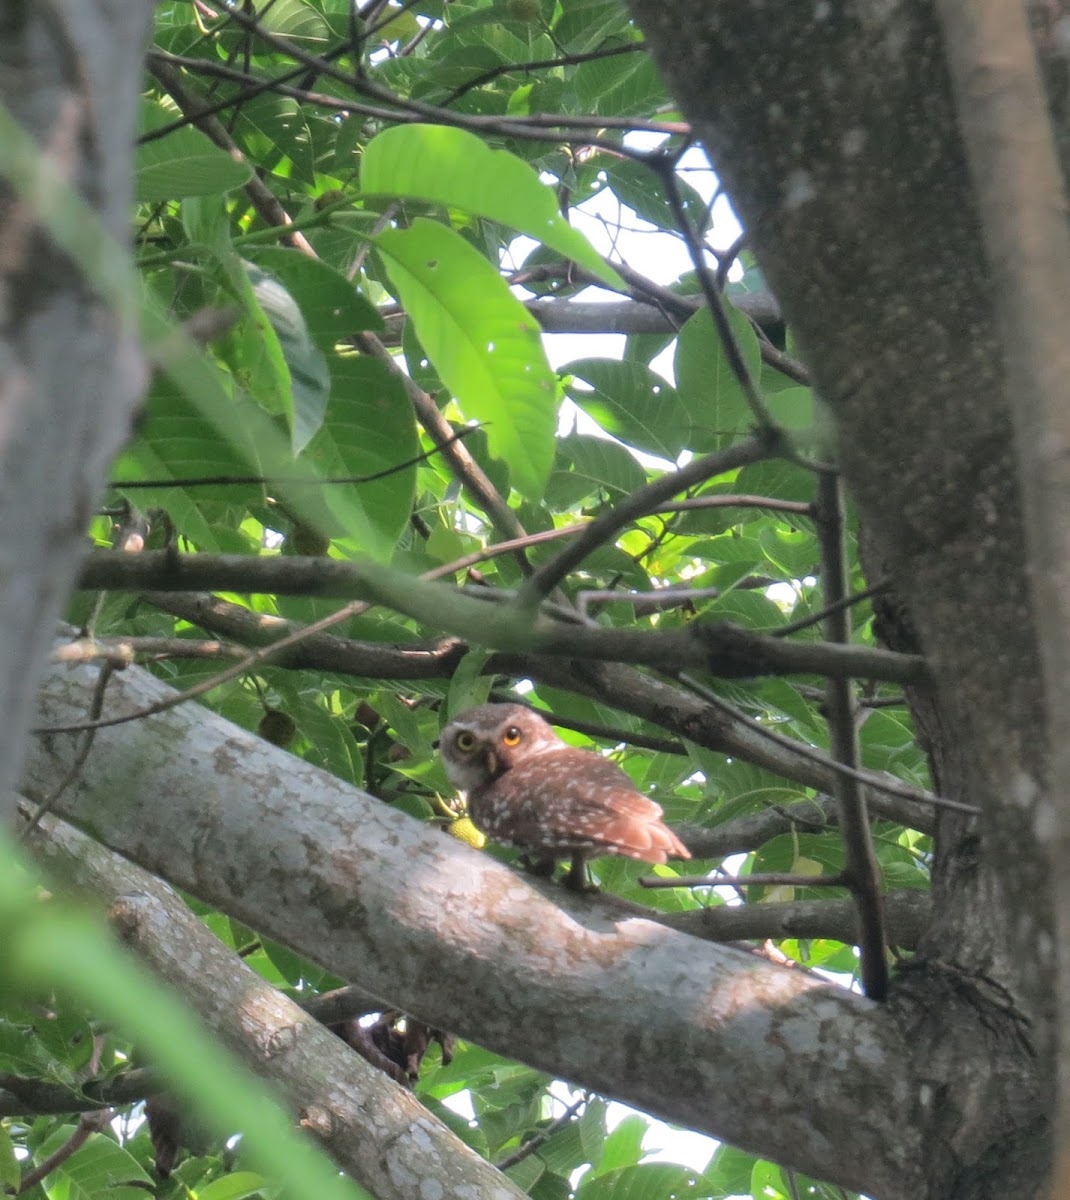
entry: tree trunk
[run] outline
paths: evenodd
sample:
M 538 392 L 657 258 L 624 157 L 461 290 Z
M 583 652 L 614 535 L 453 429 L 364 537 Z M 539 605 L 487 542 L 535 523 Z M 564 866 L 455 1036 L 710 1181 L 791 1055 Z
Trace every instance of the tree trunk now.
M 0 785 L 8 788 L 17 780 L 40 666 L 81 557 L 87 525 L 100 495 L 112 457 L 128 435 L 131 416 L 145 379 L 136 330 L 97 295 L 68 250 L 48 235 L 37 217 L 46 206 L 60 211 L 68 187 L 90 206 L 105 230 L 121 244 L 127 244 L 131 194 L 131 152 L 141 80 L 142 48 L 152 5 L 145 0 L 81 0 L 77 3 L 23 2 L 3 4 L 0 19 L 0 259 L 0 507 L 6 516 L 0 527 L 0 611 L 3 615 L 0 655 Z
M 1047 1169 L 1052 1021 L 1052 907 L 1045 852 L 1036 835 L 1046 773 L 1045 707 L 1009 405 L 984 249 L 949 85 L 940 30 L 931 3 L 777 6 L 776 15 L 748 0 L 633 0 L 632 7 L 669 84 L 708 148 L 821 393 L 838 422 L 843 467 L 865 528 L 872 574 L 890 573 L 895 595 L 879 605 L 880 633 L 892 648 L 926 653 L 935 680 L 931 692 L 912 691 L 912 708 L 941 794 L 980 805 L 981 820 L 941 813 L 933 883 L 935 919 L 916 959 L 899 973 L 891 1003 L 907 1029 L 925 1121 L 923 1167 L 929 1197 L 1033 1195 Z

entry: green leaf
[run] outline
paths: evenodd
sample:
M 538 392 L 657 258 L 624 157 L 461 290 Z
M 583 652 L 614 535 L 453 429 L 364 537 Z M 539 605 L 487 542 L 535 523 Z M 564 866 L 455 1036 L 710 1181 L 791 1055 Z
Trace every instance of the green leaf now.
M 276 168 L 284 158 L 288 160 L 290 176 L 311 188 L 315 180 L 315 169 L 308 115 L 294 98 L 269 94 L 253 97 L 238 110 L 235 133 L 247 154 L 256 160 L 260 168 Z
M 630 160 L 619 160 L 606 167 L 606 173 L 609 186 L 622 203 L 632 208 L 639 217 L 657 228 L 671 230 L 677 227 L 677 218 L 661 177 L 644 165 Z M 708 207 L 700 194 L 682 179 L 677 176 L 676 185 L 684 210 L 689 220 L 699 233 L 703 232 L 709 216 Z M 610 60 L 595 60 L 604 63 Z
M 703 1175 L 715 1189 L 715 1194 L 719 1196 L 744 1195 L 750 1191 L 750 1184 L 755 1161 L 755 1156 L 731 1146 L 721 1145 L 715 1152 Z
M 547 503 L 553 508 L 564 510 L 601 488 L 620 494 L 630 493 L 645 483 L 645 473 L 633 455 L 623 446 L 609 440 L 588 435 L 575 434 L 558 440 L 555 468 L 547 489 Z
M 252 1076 L 221 1051 L 220 1045 L 206 1035 L 198 1019 L 177 997 L 154 981 L 124 953 L 95 921 L 55 905 L 39 906 L 9 858 L 0 872 L 0 923 L 7 932 L 6 963 L 9 983 L 26 990 L 48 989 L 75 995 L 134 1038 L 174 1084 L 176 1092 L 221 1133 L 242 1128 L 247 1152 L 298 1200 L 326 1200 L 363 1192 L 338 1178 L 336 1169 L 310 1142 L 291 1131 L 289 1118 Z M 95 1139 L 64 1164 L 63 1173 L 75 1182 L 87 1177 L 89 1192 L 99 1190 L 102 1181 L 150 1180 L 137 1162 L 110 1139 L 98 1134 Z M 143 1200 L 143 1191 L 133 1189 L 122 1191 L 121 1200 Z M 77 1159 L 86 1151 L 84 1178 Z M 212 1088 L 203 1086 L 210 1077 Z
M 257 304 L 268 320 L 277 338 L 289 377 L 288 381 L 292 389 L 289 417 L 293 452 L 297 455 L 305 448 L 322 424 L 330 391 L 330 376 L 324 355 L 311 338 L 300 310 L 290 294 L 278 280 L 254 266 L 248 266 L 247 270 Z
M 490 651 L 474 649 L 468 651 L 460 660 L 451 678 L 447 695 L 446 711 L 450 719 L 466 709 L 487 702 L 494 680 L 492 675 L 484 674 L 484 668 L 492 656 Z
M 537 1154 L 551 1172 L 566 1176 L 578 1167 L 588 1162 L 578 1121 L 574 1119 L 552 1136 L 538 1149 Z
M 279 247 L 248 247 L 245 256 L 282 282 L 300 308 L 310 336 L 323 351 L 329 351 L 356 332 L 364 330 L 382 331 L 384 323 L 377 310 L 345 276 L 322 261 L 296 250 Z
M 589 1174 L 585 1177 L 576 1193 L 576 1200 L 668 1200 L 675 1196 L 698 1200 L 718 1195 L 704 1178 L 691 1169 L 671 1163 L 644 1163 L 593 1177 Z
M 92 1133 L 85 1143 L 46 1177 L 45 1190 L 51 1196 L 62 1196 L 64 1200 L 90 1200 L 104 1192 L 110 1200 L 144 1200 L 144 1190 L 135 1184 L 152 1184 L 152 1179 L 132 1155 L 103 1133 Z M 69 1141 L 75 1130 L 74 1125 L 62 1125 L 34 1151 L 34 1161 L 39 1166 Z
M 635 448 L 674 462 L 688 443 L 689 417 L 674 388 L 658 374 L 639 362 L 588 358 L 573 361 L 560 369 L 560 375 L 570 375 L 591 385 L 589 389 L 571 385 L 567 388 L 568 395 L 607 432 Z
M 675 374 L 678 393 L 691 418 L 693 431 L 690 447 L 696 451 L 712 451 L 729 445 L 754 426 L 755 420 L 738 379 L 732 369 L 708 309 L 702 309 L 688 320 L 678 336 L 675 358 Z M 727 306 L 728 320 L 752 380 L 757 380 L 761 362 L 759 342 L 749 319 L 731 306 Z
M 186 197 L 223 194 L 244 185 L 252 177 L 252 167 L 236 160 L 212 143 L 205 134 L 191 126 L 185 126 L 158 139 L 137 145 L 135 165 L 135 194 L 138 202 L 153 203 Z M 173 102 L 143 99 L 140 111 L 139 134 L 143 135 L 182 119 L 182 114 Z
M 245 1200 L 245 1198 L 270 1189 L 270 1181 L 258 1174 L 247 1171 L 235 1171 L 212 1181 L 196 1190 L 197 1200 Z
M 588 1178 L 610 1173 L 622 1168 L 637 1165 L 642 1156 L 642 1142 L 649 1128 L 649 1121 L 637 1113 L 633 1113 L 623 1119 L 608 1135 L 604 1143 L 601 1159 Z
M 310 744 L 303 758 L 358 787 L 363 781 L 363 760 L 360 747 L 347 720 L 339 714 L 329 712 L 317 696 L 301 695 L 291 712 L 297 728 Z
M 426 219 L 416 219 L 409 229 L 386 230 L 375 241 L 388 260 L 391 279 L 428 355 L 467 416 L 486 423 L 491 452 L 508 463 L 514 487 L 531 500 L 541 497 L 552 462 L 556 409 L 556 378 L 546 359 L 537 324 L 493 267 L 454 231 Z
M 529 1192 L 546 1172 L 546 1166 L 537 1154 L 532 1154 L 512 1166 L 507 1168 L 505 1173 L 514 1184 L 525 1192 Z
M 420 450 L 413 413 L 400 378 L 383 363 L 363 355 L 330 355 L 331 392 L 324 424 L 298 461 L 313 466 L 324 476 L 366 476 L 389 470 L 419 454 Z M 345 497 L 358 500 L 366 519 L 380 536 L 379 545 L 356 545 L 360 553 L 386 558 L 408 522 L 415 490 L 416 468 L 414 464 L 370 482 L 340 488 Z
M 819 570 L 820 550 L 815 533 L 808 531 L 789 530 L 769 522 L 759 530 L 759 540 L 767 558 L 785 578 L 801 580 L 816 574 Z
M 766 397 L 769 407 L 775 418 L 784 428 L 795 430 L 809 430 L 813 428 L 814 420 L 814 405 L 812 388 L 804 387 L 788 387 L 779 390 L 773 394 Z
M 515 228 L 579 264 L 610 287 L 624 289 L 624 282 L 593 248 L 586 238 L 561 217 L 555 192 L 540 181 L 537 174 L 527 163 L 506 151 L 490 149 L 482 139 L 467 131 L 444 125 L 400 125 L 383 131 L 367 145 L 361 164 L 361 184 L 365 193 L 412 197 L 447 207 L 456 207 Z
M 6 1128 L 0 1123 L 0 1190 L 9 1192 L 13 1194 L 17 1192 L 21 1177 L 21 1173 L 19 1165 L 11 1138 Z
M 622 59 L 596 59 L 578 65 L 573 77 L 573 83 L 583 111 L 604 116 L 614 116 L 652 113 L 666 98 L 666 91 L 651 56 L 637 52 Z M 647 170 L 647 174 L 653 178 L 653 172 Z M 631 202 L 622 196 L 626 204 Z
M 209 476 L 259 475 L 261 466 L 252 438 L 239 445 L 220 437 L 217 427 L 204 418 L 199 408 L 165 376 L 156 375 L 136 435 L 117 462 L 112 477 L 119 480 L 180 479 Z M 234 502 L 264 495 L 261 486 L 221 490 L 168 488 L 131 490 L 127 495 L 140 508 L 158 507 L 166 510 L 177 532 L 186 535 L 201 549 L 218 550 L 218 544 L 204 510 L 210 500 Z M 249 405 L 228 395 L 225 402 L 240 409 Z

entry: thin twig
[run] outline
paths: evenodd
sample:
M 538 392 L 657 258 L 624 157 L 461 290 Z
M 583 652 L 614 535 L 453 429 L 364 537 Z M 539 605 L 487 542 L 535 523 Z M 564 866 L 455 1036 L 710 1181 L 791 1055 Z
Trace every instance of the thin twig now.
M 67 771 L 51 793 L 45 797 L 21 832 L 20 840 L 25 841 L 68 788 L 74 783 L 83 770 L 95 738 L 96 724 L 90 724 L 86 727 L 82 741 Z M 105 660 L 101 666 L 89 708 L 89 721 L 94 722 L 99 718 L 102 710 L 106 688 L 115 669 L 113 661 Z
M 775 637 L 785 637 L 817 624 L 838 613 L 888 590 L 892 582 L 886 578 L 880 580 L 859 592 L 843 596 L 817 611 L 788 624 L 768 630 L 769 635 Z
M 708 689 L 703 690 L 704 704 L 723 713 L 725 721 L 711 723 L 695 710 L 684 692 L 623 667 L 609 676 L 604 671 L 594 676 L 549 655 L 493 655 L 486 670 L 508 673 L 594 697 L 618 709 L 661 725 L 677 714 L 676 731 L 706 747 L 751 762 L 805 786 L 828 790 L 835 770 L 848 770 L 817 749 L 777 733 L 739 712 Z M 391 679 L 448 678 L 468 647 L 462 639 L 447 637 L 414 646 L 394 647 L 317 634 L 285 658 L 290 669 L 307 668 Z M 216 597 L 169 593 L 143 593 L 144 598 L 163 610 L 199 626 L 254 645 L 298 628 L 293 622 L 258 613 Z M 883 816 L 931 833 L 930 809 L 946 807 L 976 815 L 976 807 L 940 798 L 886 774 L 862 770 L 859 779 L 875 793 L 874 804 L 885 794 L 914 807 L 915 811 L 887 811 L 887 801 L 881 802 Z M 756 753 L 755 738 L 775 746 L 773 755 Z M 643 697 L 653 687 L 657 698 Z
M 16 1194 L 20 1195 L 30 1190 L 74 1155 L 88 1140 L 93 1133 L 101 1131 L 111 1118 L 111 1109 L 106 1109 L 82 1113 L 74 1130 L 67 1140 L 51 1155 L 35 1169 L 27 1173 L 20 1181 Z
M 667 156 L 660 152 L 650 156 L 648 163 L 661 181 L 670 207 L 687 248 L 726 358 L 758 426 L 771 440 L 784 441 L 784 432 L 773 415 L 752 376 L 730 323 L 717 281 L 709 270 L 701 244 L 684 204 L 675 170 L 678 154 Z
M 149 69 L 186 117 L 213 141 L 238 162 L 247 162 L 245 156 L 225 127 L 216 117 L 204 114 L 204 102 L 186 87 L 177 69 L 157 56 L 149 55 Z M 278 199 L 254 170 L 243 187 L 254 209 L 270 225 L 283 227 L 293 224 Z M 312 250 L 303 234 L 295 232 L 288 236 L 294 248 Z
M 184 488 L 262 485 L 269 486 L 276 484 L 318 486 L 341 485 L 363 485 L 391 476 L 428 460 L 452 444 L 462 440 L 477 430 L 480 425 L 470 425 L 452 433 L 448 439 L 413 457 L 371 474 L 342 476 L 283 476 L 274 478 L 261 475 L 220 475 L 183 478 L 136 480 L 111 480 L 108 487 L 125 490 L 155 488 Z
M 865 798 L 854 775 L 838 774 L 833 790 L 839 810 L 839 822 L 845 849 L 845 868 L 843 874 L 858 908 L 860 968 L 865 994 L 876 1001 L 887 998 L 888 972 L 879 866 L 873 844 Z M 817 526 L 821 549 L 823 589 L 829 611 L 825 621 L 825 633 L 830 642 L 849 643 L 851 628 L 845 529 L 846 519 L 842 480 L 836 475 L 821 473 L 818 478 Z M 852 680 L 830 678 L 827 683 L 826 702 L 831 757 L 856 771 L 860 763 Z
M 668 513 L 721 508 L 727 507 L 758 508 L 804 516 L 813 516 L 813 507 L 809 502 L 783 500 L 771 497 L 743 494 L 734 494 L 700 496 L 661 504 L 649 511 L 653 513 Z
M 484 71 L 453 90 L 441 102 L 442 107 L 448 107 L 470 91 L 482 86 L 505 74 L 522 73 L 526 74 L 538 71 L 576 65 L 605 58 L 629 54 L 647 50 L 644 42 L 632 42 L 612 47 L 605 47 L 589 52 L 566 55 L 553 59 L 535 60 L 517 63 L 502 63 Z
M 589 1098 L 587 1093 L 569 1106 L 564 1113 L 544 1129 L 520 1146 L 517 1150 L 501 1159 L 494 1164 L 499 1170 L 504 1171 L 527 1158 L 551 1137 L 567 1125 L 588 1102 Z
M 804 887 L 847 887 L 847 881 L 843 874 L 815 876 L 781 872 L 766 872 L 747 875 L 732 875 L 680 876 L 675 878 L 639 877 L 640 886 L 650 889 L 660 889 L 676 887 L 694 888 L 701 887 L 785 886 Z
M 623 528 L 658 505 L 690 487 L 730 470 L 773 456 L 774 450 L 767 438 L 759 435 L 702 457 L 675 471 L 667 472 L 649 484 L 638 489 L 593 520 L 576 541 L 533 572 L 520 591 L 517 602 L 519 607 L 536 608 L 570 572 L 592 552 L 608 542 Z

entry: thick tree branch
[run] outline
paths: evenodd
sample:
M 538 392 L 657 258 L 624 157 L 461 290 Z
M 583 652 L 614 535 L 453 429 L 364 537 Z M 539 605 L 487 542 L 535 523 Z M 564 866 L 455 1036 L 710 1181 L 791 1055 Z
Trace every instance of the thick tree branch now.
M 438 1185 L 441 1196 L 461 1195 L 467 1190 L 499 1200 L 518 1199 L 524 1194 L 427 1111 L 410 1091 L 393 1082 L 254 972 L 216 938 L 169 887 L 61 821 L 45 818 L 32 843 L 38 857 L 57 877 L 93 892 L 110 906 L 110 916 L 125 941 L 163 978 L 187 999 L 233 1053 L 282 1092 L 303 1127 L 320 1139 L 340 1167 L 382 1200 L 421 1200 L 428 1179 Z
M 891 1196 L 915 1185 L 917 1087 L 906 1065 L 905 1044 L 891 1014 L 824 982 L 620 913 L 596 899 L 562 892 L 555 905 L 511 871 L 199 708 L 187 707 L 133 727 L 102 733 L 76 787 L 59 799 L 65 814 L 87 823 L 112 848 L 269 934 L 418 1018 L 590 1087 L 826 1177 L 833 1162 L 843 1185 Z M 40 721 L 69 720 L 85 708 L 92 671 L 56 667 L 41 696 Z M 64 739 L 50 739 L 33 755 L 26 783 L 38 793 L 65 769 Z M 125 704 L 151 703 L 167 689 L 134 666 L 117 677 Z
M 410 598 L 397 598 L 413 617 L 423 614 L 426 599 L 436 594 L 442 598 L 436 606 L 443 628 L 481 644 L 598 661 L 627 662 L 678 671 L 705 670 L 717 676 L 740 677 L 768 674 L 816 673 L 836 677 L 862 677 L 889 682 L 920 683 L 927 677 L 924 659 L 862 646 L 789 641 L 751 632 L 725 622 L 709 623 L 694 622 L 679 630 L 633 630 L 574 625 L 542 619 L 520 639 L 507 625 L 505 638 L 497 637 L 482 604 L 445 587 L 413 580 Z M 360 565 L 319 558 L 300 559 L 230 555 L 173 555 L 163 551 L 132 555 L 119 551 L 94 551 L 84 561 L 78 585 L 86 589 L 183 591 L 216 590 L 312 595 L 380 601 L 381 591 L 376 580 L 367 578 Z M 573 544 L 582 544 L 597 521 L 586 527 Z
M 773 733 L 726 705 L 714 709 L 683 689 L 617 664 L 566 664 L 560 660 L 525 654 L 495 654 L 486 662 L 484 673 L 504 673 L 517 678 L 531 678 L 591 697 L 667 729 L 709 749 L 746 760 L 803 785 L 827 792 L 833 787 L 834 767 L 821 752 L 796 746 L 790 739 Z M 275 664 L 292 668 L 309 667 L 355 675 L 402 679 L 450 677 L 468 648 L 462 640 L 448 638 L 429 646 L 394 647 L 348 640 L 319 633 L 280 655 Z M 295 625 L 276 617 L 257 613 L 215 597 L 153 592 L 144 597 L 158 607 L 213 632 L 224 634 L 251 645 L 265 645 L 294 631 Z M 868 772 L 867 802 L 875 813 L 926 833 L 933 828 L 932 796 L 888 776 Z

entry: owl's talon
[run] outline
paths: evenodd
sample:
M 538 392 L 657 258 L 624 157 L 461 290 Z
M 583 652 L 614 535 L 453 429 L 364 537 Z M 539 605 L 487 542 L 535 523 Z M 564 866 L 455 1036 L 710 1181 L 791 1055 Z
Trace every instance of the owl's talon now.
M 545 856 L 534 856 L 525 854 L 520 857 L 521 864 L 528 873 L 541 877 L 548 877 L 553 874 L 556 864 L 554 858 Z
M 600 889 L 589 878 L 587 870 L 587 861 L 585 856 L 577 853 L 573 858 L 568 872 L 564 879 L 564 883 L 569 889 L 578 893 L 598 893 Z

